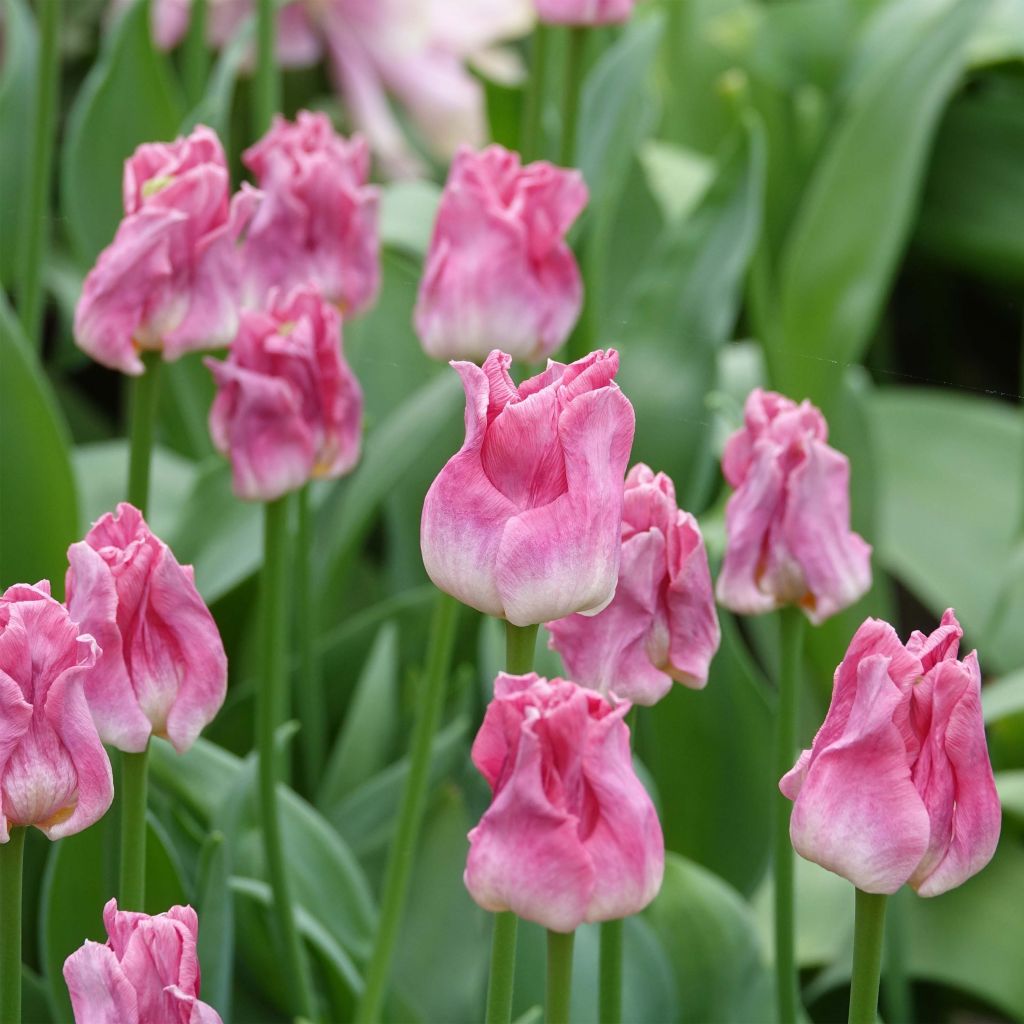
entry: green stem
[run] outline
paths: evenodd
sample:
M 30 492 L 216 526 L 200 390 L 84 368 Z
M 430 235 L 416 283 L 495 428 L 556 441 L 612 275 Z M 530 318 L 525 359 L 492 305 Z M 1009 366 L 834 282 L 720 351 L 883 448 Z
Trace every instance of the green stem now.
M 603 922 L 600 930 L 599 977 L 599 1024 L 620 1024 L 622 1017 L 622 989 L 623 919 Z
M 322 680 L 316 646 L 317 631 L 316 618 L 317 605 L 313 598 L 312 566 L 314 533 L 310 503 L 309 484 L 297 492 L 298 517 L 296 564 L 298 667 L 297 688 L 297 704 L 301 715 L 303 767 L 307 792 L 315 792 L 323 771 L 325 743 L 325 724 Z
M 486 1024 L 507 1024 L 511 1021 L 518 921 L 514 913 L 507 911 L 495 913 L 486 1010 Z
M 290 990 L 294 995 L 297 1014 L 310 1020 L 314 1020 L 314 1000 L 309 967 L 295 922 L 288 869 L 285 862 L 278 803 L 279 760 L 276 750 L 275 737 L 287 682 L 288 595 L 288 500 L 287 496 L 266 504 L 264 520 L 264 556 L 260 600 L 261 675 L 256 708 L 256 743 L 258 755 L 260 812 L 266 865 L 273 899 L 273 909 Z
M 391 846 L 384 883 L 379 924 L 372 956 L 366 974 L 366 984 L 356 1017 L 361 1024 L 374 1024 L 381 1019 L 381 1007 L 390 971 L 393 953 L 405 905 L 428 789 L 431 747 L 441 717 L 450 671 L 459 603 L 447 594 L 439 593 L 433 619 L 425 676 L 410 751 L 410 766 L 402 799 L 395 838 Z
M 121 828 L 119 908 L 123 910 L 143 911 L 145 907 L 145 879 L 147 824 L 146 820 L 148 777 L 148 758 L 149 742 L 142 752 L 135 753 L 125 752 L 121 754 L 120 804 Z
M 516 626 L 506 621 L 506 671 L 511 674 L 517 675 L 529 673 L 533 670 L 538 625 Z
M 794 940 L 794 855 L 789 832 L 791 802 L 778 791 L 774 796 L 776 811 L 774 843 L 775 956 L 777 1006 L 779 1024 L 795 1024 L 799 1002 Z M 796 738 L 803 629 L 803 615 L 796 607 L 787 607 L 780 611 L 781 656 L 776 727 L 776 778 L 780 778 L 791 769 L 796 755 Z
M 258 0 L 257 15 L 257 61 L 254 85 L 254 103 L 255 135 L 260 136 L 270 127 L 273 117 L 281 109 L 281 81 L 275 53 L 277 3 L 273 0 Z
M 23 853 L 26 827 L 11 827 L 8 843 L 0 845 L 0 1024 L 21 1024 L 21 983 L 22 901 Z
M 59 34 L 62 0 L 45 0 L 38 5 L 40 35 L 37 74 L 35 115 L 33 121 L 32 154 L 28 177 L 28 202 L 23 211 L 19 291 L 19 312 L 26 336 L 33 345 L 40 347 L 43 264 L 49 226 L 47 211 L 51 185 L 58 92 L 60 79 Z
M 545 1020 L 546 1024 L 570 1024 L 571 984 L 573 960 L 574 932 L 562 933 L 549 930 L 547 934 L 547 970 Z
M 883 944 L 886 898 L 885 894 L 870 894 L 857 889 L 856 898 L 854 948 L 849 1015 L 849 1024 L 876 1024 L 880 974 Z
M 887 1019 L 897 1024 L 912 1024 L 915 1017 L 912 988 L 908 974 L 906 961 L 907 943 L 906 926 L 907 901 L 912 892 L 905 887 L 899 890 L 889 902 L 886 923 L 884 981 L 884 1002 Z
M 191 0 L 188 32 L 184 41 L 182 57 L 182 80 L 187 101 L 190 108 L 194 108 L 203 98 L 210 65 L 210 53 L 206 43 L 207 9 L 207 0 Z
M 543 23 L 538 23 L 533 34 L 530 73 L 527 81 L 521 146 L 521 150 L 524 161 L 531 161 L 541 158 L 544 154 L 543 114 L 545 106 L 549 40 L 549 29 Z
M 569 29 L 569 34 L 566 58 L 561 144 L 559 161 L 562 166 L 572 166 L 574 160 L 579 103 L 583 74 L 583 59 L 588 29 L 584 27 L 574 27 Z
M 149 497 L 150 471 L 162 365 L 162 358 L 160 352 L 144 351 L 141 356 L 144 367 L 144 374 L 133 379 L 131 385 L 130 410 L 130 447 L 127 492 L 128 501 L 136 507 L 145 515 L 148 509 Z

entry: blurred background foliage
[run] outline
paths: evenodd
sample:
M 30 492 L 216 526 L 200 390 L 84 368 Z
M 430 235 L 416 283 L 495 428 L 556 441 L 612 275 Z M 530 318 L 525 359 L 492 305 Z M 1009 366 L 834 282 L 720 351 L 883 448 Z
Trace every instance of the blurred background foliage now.
M 820 404 L 852 466 L 854 526 L 875 545 L 875 586 L 861 603 L 814 632 L 806 664 L 804 743 L 823 716 L 835 667 L 855 626 L 868 614 L 925 630 L 952 604 L 985 671 L 984 705 L 1004 815 L 1003 839 L 992 866 L 958 890 L 930 901 L 903 894 L 892 912 L 920 1020 L 1024 1020 L 1024 413 L 1021 408 L 1024 275 L 1024 4 L 1016 0 L 647 0 L 626 27 L 592 33 L 575 154 L 593 196 L 574 238 L 588 288 L 587 310 L 571 346 L 614 345 L 622 352 L 621 384 L 638 411 L 634 457 L 672 475 L 682 504 L 700 516 L 714 564 L 721 556 L 724 496 L 717 458 L 750 387 L 761 382 Z M 403 757 L 423 665 L 431 595 L 418 552 L 419 507 L 430 480 L 461 441 L 462 397 L 455 375 L 425 358 L 410 327 L 411 309 L 444 169 L 431 180 L 383 183 L 384 286 L 376 310 L 345 328 L 345 350 L 366 391 L 366 453 L 352 477 L 315 491 L 320 637 L 332 748 L 323 780 L 287 793 L 285 831 L 304 933 L 335 1020 L 350 1015 L 376 919 L 375 901 L 406 766 Z M 218 55 L 189 43 L 167 55 L 152 46 L 145 3 L 103 28 L 95 0 L 64 4 L 59 144 L 42 351 L 25 339 L 10 306 L 17 270 L 16 238 L 24 202 L 39 30 L 29 0 L 3 0 L 3 67 L 0 73 L 0 581 L 51 577 L 59 594 L 67 545 L 124 495 L 123 380 L 93 365 L 73 346 L 70 325 L 84 274 L 119 222 L 121 162 L 140 141 L 170 137 L 201 120 L 219 130 L 236 169 L 250 124 L 246 29 Z M 227 465 L 213 453 L 205 421 L 213 384 L 195 356 L 171 366 L 162 396 L 151 525 L 195 571 L 232 656 L 229 700 L 202 742 L 181 759 L 160 742 L 154 754 L 148 898 L 154 912 L 187 898 L 200 912 L 205 996 L 229 1022 L 282 1019 L 282 977 L 268 937 L 268 891 L 255 832 L 251 639 L 261 528 L 259 509 L 232 498 Z M 678 688 L 655 709 L 638 709 L 637 759 L 660 809 L 670 856 L 662 896 L 627 928 L 626 1018 L 638 1021 L 767 1021 L 769 794 L 776 641 L 774 618 L 739 622 L 723 612 L 723 643 L 705 693 Z M 467 752 L 503 650 L 497 624 L 464 610 L 444 727 L 433 747 L 432 794 L 387 1009 L 392 1020 L 474 1021 L 481 1007 L 489 923 L 461 887 L 467 832 L 487 802 Z M 98 909 L 111 891 L 104 824 L 53 846 L 33 833 L 28 860 L 27 1019 L 68 1019 L 59 965 L 85 935 L 102 938 Z M 854 902 L 842 880 L 800 863 L 798 951 L 807 1008 L 816 1021 L 844 1017 Z M 321 68 L 285 75 L 286 114 L 313 105 L 348 123 Z M 492 138 L 515 148 L 521 123 L 522 89 L 485 82 Z M 522 930 L 516 1013 L 541 1002 L 542 935 Z M 597 934 L 584 927 L 578 945 L 573 1016 L 594 1018 Z M 560 36 L 553 32 L 544 152 L 557 149 Z M 557 656 L 541 651 L 540 670 L 558 673 Z M 280 742 L 294 750 L 303 739 L 286 730 Z

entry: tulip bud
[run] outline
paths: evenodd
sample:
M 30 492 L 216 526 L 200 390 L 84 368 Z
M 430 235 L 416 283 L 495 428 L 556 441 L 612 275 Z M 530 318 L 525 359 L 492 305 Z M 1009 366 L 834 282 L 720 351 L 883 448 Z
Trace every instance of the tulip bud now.
M 536 0 L 538 18 L 545 23 L 581 26 L 596 26 L 626 21 L 632 13 L 635 0 Z

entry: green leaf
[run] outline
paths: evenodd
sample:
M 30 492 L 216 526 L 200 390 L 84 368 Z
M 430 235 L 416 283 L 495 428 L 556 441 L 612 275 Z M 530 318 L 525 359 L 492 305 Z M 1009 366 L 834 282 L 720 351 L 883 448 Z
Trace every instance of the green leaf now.
M 71 242 L 80 261 L 85 265 L 93 263 L 100 250 L 111 241 L 123 213 L 121 188 L 123 164 L 141 142 L 174 139 L 183 116 L 180 96 L 176 94 L 164 55 L 154 49 L 150 36 L 148 3 L 138 2 L 127 8 L 106 40 L 99 60 L 92 68 L 69 111 L 61 168 L 60 188 L 62 208 Z
M 991 723 L 1012 715 L 1024 713 L 1024 671 L 1020 671 L 984 685 L 981 692 L 984 719 L 986 723 Z
M 216 132 L 224 145 L 226 151 L 231 151 L 228 144 L 231 125 L 231 110 L 239 77 L 252 50 L 254 31 L 254 24 L 252 18 L 245 18 L 227 45 L 223 47 L 207 83 L 202 100 L 197 105 L 186 117 L 181 127 L 183 133 L 190 132 L 197 124 L 205 124 Z
M 242 772 L 243 760 L 205 739 L 199 738 L 185 753 L 178 755 L 167 741 L 159 740 L 152 742 L 150 750 L 150 771 L 153 780 L 187 805 L 208 824 L 212 822 L 215 815 L 227 799 Z
M 1016 818 L 1019 822 L 1024 823 L 1024 769 L 1015 769 L 995 773 L 995 781 L 1001 804 L 1005 813 L 1009 814 Z
M 49 578 L 55 597 L 62 597 L 67 547 L 78 538 L 79 526 L 75 484 L 69 457 L 69 436 L 50 386 L 2 293 L 0 293 L 0 524 L 0 586 Z
M 395 181 L 381 187 L 380 224 L 381 241 L 384 246 L 403 251 L 422 259 L 427 251 L 440 198 L 440 189 L 436 183 L 426 180 Z
M 681 221 L 691 213 L 703 196 L 714 178 L 715 164 L 709 157 L 694 150 L 659 140 L 650 139 L 641 145 L 638 156 L 652 194 L 657 201 L 666 221 Z
M 202 999 L 217 1009 L 223 1019 L 230 1019 L 234 953 L 234 923 L 233 904 L 229 887 L 230 866 L 227 845 L 223 833 L 215 832 L 209 834 L 201 849 L 197 895 L 197 910 L 200 921 L 198 953 L 202 971 Z

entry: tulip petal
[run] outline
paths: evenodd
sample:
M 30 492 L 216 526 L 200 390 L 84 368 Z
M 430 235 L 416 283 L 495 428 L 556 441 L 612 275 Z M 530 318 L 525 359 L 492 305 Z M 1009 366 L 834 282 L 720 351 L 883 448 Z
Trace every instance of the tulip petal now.
M 86 1024 L 139 1024 L 139 1014 L 136 993 L 123 971 L 116 955 L 109 946 L 87 940 L 84 945 L 70 955 L 64 963 L 63 974 L 68 987 L 76 1022 Z

